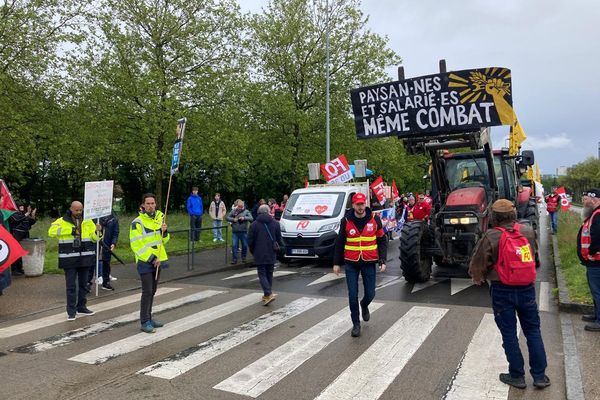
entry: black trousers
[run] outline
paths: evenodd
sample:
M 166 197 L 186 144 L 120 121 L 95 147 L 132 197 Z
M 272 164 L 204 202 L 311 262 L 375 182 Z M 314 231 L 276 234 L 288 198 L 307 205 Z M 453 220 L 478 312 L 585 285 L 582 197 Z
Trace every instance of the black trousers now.
M 160 271 L 157 279 L 155 271 L 146 273 L 140 274 L 140 278 L 142 283 L 142 291 L 140 309 L 140 321 L 142 325 L 151 320 L 152 318 L 152 308 L 154 296 L 157 290 L 158 280 L 160 276 Z
M 75 316 L 77 310 L 80 309 L 86 308 L 86 298 L 87 292 L 86 288 L 87 282 L 88 267 L 80 267 L 78 268 L 68 268 L 64 270 L 66 285 L 66 292 L 67 302 L 66 309 L 69 316 Z
M 192 231 L 191 232 L 191 240 L 194 241 L 198 241 L 200 237 L 202 231 L 200 230 L 202 227 L 202 215 L 198 216 L 190 215 L 190 227 Z

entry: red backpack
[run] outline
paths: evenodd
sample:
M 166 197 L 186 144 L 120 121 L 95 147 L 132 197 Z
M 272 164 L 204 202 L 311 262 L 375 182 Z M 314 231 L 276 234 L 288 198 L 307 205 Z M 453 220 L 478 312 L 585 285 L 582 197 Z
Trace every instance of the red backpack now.
M 502 235 L 499 242 L 498 259 L 495 268 L 499 276 L 501 282 L 506 285 L 528 285 L 536 281 L 536 265 L 533 251 L 529 242 L 520 232 L 520 225 L 515 223 L 513 229 L 506 229 L 498 227 L 494 228 L 501 231 Z

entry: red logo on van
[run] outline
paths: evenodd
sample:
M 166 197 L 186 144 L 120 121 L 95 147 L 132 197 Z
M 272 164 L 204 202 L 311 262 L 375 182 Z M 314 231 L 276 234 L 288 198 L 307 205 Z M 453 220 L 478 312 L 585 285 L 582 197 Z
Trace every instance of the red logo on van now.
M 301 220 L 303 221 L 299 221 L 296 228 L 297 230 L 306 229 L 307 229 L 308 226 L 310 222 L 309 220 Z

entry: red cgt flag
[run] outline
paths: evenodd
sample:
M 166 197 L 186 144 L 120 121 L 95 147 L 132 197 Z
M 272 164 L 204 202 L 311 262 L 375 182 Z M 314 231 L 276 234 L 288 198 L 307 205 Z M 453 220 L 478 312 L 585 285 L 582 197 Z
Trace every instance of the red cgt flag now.
M 17 211 L 16 203 L 14 201 L 4 181 L 5 180 L 0 179 L 0 192 L 2 199 L 1 203 L 0 204 L 0 209 L 3 209 L 11 211 Z
M 393 202 L 397 201 L 400 197 L 395 180 L 396 179 L 392 180 L 392 202 Z
M 17 260 L 24 255 L 29 254 L 21 246 L 5 228 L 0 224 L 0 273 L 7 269 L 9 267 Z
M 565 189 L 563 185 L 555 190 L 555 193 L 558 194 L 561 199 L 561 205 L 562 211 L 568 211 L 570 207 L 570 203 L 567 197 Z

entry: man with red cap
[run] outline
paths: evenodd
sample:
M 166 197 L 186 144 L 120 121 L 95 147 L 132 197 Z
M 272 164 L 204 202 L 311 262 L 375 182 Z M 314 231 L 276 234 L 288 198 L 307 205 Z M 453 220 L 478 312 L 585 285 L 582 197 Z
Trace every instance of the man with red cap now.
M 352 337 L 359 337 L 361 328 L 359 314 L 358 287 L 358 276 L 362 275 L 364 290 L 364 296 L 360 302 L 363 320 L 368 322 L 370 315 L 368 307 L 375 295 L 376 275 L 376 265 L 379 261 L 379 271 L 382 272 L 386 270 L 387 241 L 380 218 L 372 213 L 371 209 L 366 206 L 366 196 L 362 193 L 355 193 L 352 198 L 352 205 L 353 209 L 348 211 L 340 224 L 340 228 L 335 247 L 333 272 L 339 274 L 342 263 L 345 268 L 345 275 L 348 288 L 349 304 L 353 326 L 351 333 Z

